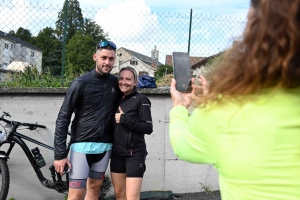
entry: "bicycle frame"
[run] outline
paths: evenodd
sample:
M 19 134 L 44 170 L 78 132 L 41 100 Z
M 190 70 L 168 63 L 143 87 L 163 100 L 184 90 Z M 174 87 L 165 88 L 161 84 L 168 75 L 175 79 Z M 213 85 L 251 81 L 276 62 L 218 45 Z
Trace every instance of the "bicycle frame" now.
M 51 182 L 49 179 L 45 178 L 42 172 L 36 162 L 29 148 L 25 142 L 24 143 L 23 139 L 43 147 L 48 149 L 54 151 L 54 148 L 48 145 L 29 137 L 17 132 L 16 130 L 16 126 L 12 125 L 12 129 L 8 135 L 7 139 L 0 144 L 0 148 L 4 144 L 9 144 L 9 146 L 6 152 L 4 151 L 0 151 L 0 158 L 7 160 L 9 157 L 12 150 L 16 143 L 20 146 L 30 162 L 39 180 L 42 184 L 44 186 L 51 189 L 55 189 L 57 191 L 61 193 L 67 192 L 68 188 L 68 180 L 69 182 L 68 172 L 66 175 L 66 181 L 62 181 L 62 178 L 60 174 L 55 171 L 54 165 L 51 165 L 49 168 L 53 180 Z
M 27 145 L 24 140 L 25 140 L 43 147 L 50 150 L 54 151 L 54 148 L 46 144 L 17 132 L 17 128 L 20 126 L 24 126 L 30 130 L 34 130 L 37 128 L 46 128 L 46 126 L 37 124 L 24 123 L 15 121 L 11 121 L 4 118 L 5 116 L 11 117 L 8 112 L 3 112 L 4 114 L 0 116 L 0 120 L 12 126 L 9 132 L 5 130 L 4 133 L 0 130 L 0 148 L 5 144 L 9 144 L 9 145 L 6 151 L 0 150 L 0 168 L 4 170 L 0 172 L 0 173 L 5 172 L 2 174 L 6 175 L 6 179 L 8 179 L 5 186 L 3 192 L 1 188 L 0 193 L 1 198 L 6 198 L 8 193 L 9 187 L 9 170 L 7 164 L 7 160 L 8 160 L 13 148 L 14 148 L 15 144 L 19 145 L 27 157 L 31 164 L 38 178 L 42 185 L 50 189 L 54 189 L 60 193 L 65 193 L 68 191 L 69 183 L 69 177 L 68 168 L 65 168 L 64 174 L 65 175 L 65 181 L 62 180 L 62 176 L 56 172 L 54 165 L 50 165 L 49 169 L 51 173 L 52 180 L 45 178 L 37 162 L 32 153 Z M 110 177 L 106 175 L 100 190 L 102 195 L 105 195 L 99 197 L 105 197 L 106 193 L 111 186 L 111 182 Z

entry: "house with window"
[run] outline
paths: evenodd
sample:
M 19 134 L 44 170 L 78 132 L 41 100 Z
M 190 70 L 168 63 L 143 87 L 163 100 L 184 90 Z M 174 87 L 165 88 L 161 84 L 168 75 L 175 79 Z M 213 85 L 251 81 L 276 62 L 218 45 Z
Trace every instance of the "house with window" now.
M 148 75 L 153 77 L 155 76 L 156 68 L 154 68 L 137 58 L 135 57 L 133 57 L 123 62 L 119 65 L 119 67 L 120 68 L 114 67 L 114 72 L 111 73 L 116 74 L 117 74 L 121 68 L 128 66 L 130 66 L 134 68 L 136 70 L 138 77 L 140 77 L 144 75 Z
M 111 72 L 113 74 L 117 75 L 119 71 L 122 67 L 130 66 L 134 68 L 136 70 L 139 77 L 144 75 L 148 75 L 154 77 L 156 71 L 159 66 L 164 65 L 158 60 L 159 52 L 154 46 L 154 48 L 151 52 L 151 56 L 147 56 L 132 50 L 122 47 L 116 50 L 116 58 L 115 65 Z
M 210 64 L 213 60 L 214 59 L 221 55 L 222 52 L 215 54 L 208 57 L 198 62 L 193 64 L 191 67 L 192 71 L 192 75 L 201 75 L 199 74 L 203 75 L 207 74 L 211 72 L 211 69 L 209 68 Z
M 36 67 L 39 72 L 43 71 L 42 70 L 42 50 L 18 38 L 1 31 L 0 32 L 0 67 L 1 71 L 9 70 L 14 71 L 23 71 L 25 70 L 21 68 L 19 69 L 16 67 L 12 67 L 15 66 L 19 66 L 14 63 L 18 63 L 22 66 L 27 66 Z M 13 64 L 13 66 L 11 65 L 9 64 Z

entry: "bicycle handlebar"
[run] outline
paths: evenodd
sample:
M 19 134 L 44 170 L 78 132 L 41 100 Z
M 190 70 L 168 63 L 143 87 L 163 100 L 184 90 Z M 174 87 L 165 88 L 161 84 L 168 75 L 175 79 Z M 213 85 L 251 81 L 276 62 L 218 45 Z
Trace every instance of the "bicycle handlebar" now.
M 30 130 L 35 130 L 37 128 L 46 128 L 46 126 L 37 124 L 25 123 L 20 124 L 23 126 L 28 126 Z
M 5 112 L 3 112 L 4 114 L 0 117 L 0 121 L 3 121 L 7 123 L 8 124 L 10 124 L 16 126 L 16 128 L 20 126 L 24 126 L 28 127 L 29 130 L 35 130 L 37 128 L 46 128 L 46 126 L 37 124 L 29 123 L 27 123 L 15 121 L 8 120 L 4 118 L 6 116 L 11 117 L 9 113 Z

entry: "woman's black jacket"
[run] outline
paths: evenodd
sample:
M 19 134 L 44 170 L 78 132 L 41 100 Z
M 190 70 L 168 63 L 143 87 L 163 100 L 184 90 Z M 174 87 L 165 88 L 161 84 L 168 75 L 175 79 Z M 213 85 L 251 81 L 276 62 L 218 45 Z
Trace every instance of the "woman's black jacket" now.
M 145 141 L 144 134 L 151 134 L 153 130 L 152 120 L 151 113 L 151 103 L 149 99 L 145 95 L 138 93 L 136 88 L 134 88 L 130 95 L 122 97 L 120 101 L 119 100 L 119 105 L 124 114 L 121 115 L 120 119 L 120 123 L 114 123 L 113 148 L 112 153 L 118 156 L 127 156 L 131 155 L 138 156 L 142 156 L 147 155 L 146 145 Z M 119 113 L 119 109 L 118 107 L 116 113 Z

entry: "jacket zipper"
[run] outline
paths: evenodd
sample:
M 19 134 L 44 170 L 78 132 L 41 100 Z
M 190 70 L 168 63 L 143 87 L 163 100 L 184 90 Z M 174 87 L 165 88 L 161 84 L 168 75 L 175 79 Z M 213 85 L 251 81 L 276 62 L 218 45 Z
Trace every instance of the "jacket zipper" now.
M 104 91 L 103 97 L 104 105 L 103 103 L 104 111 L 104 115 L 102 116 L 106 116 L 106 84 L 105 82 L 104 87 L 103 91 Z M 102 131 L 101 132 L 102 136 L 104 131 L 103 130 L 105 123 L 105 117 L 103 117 L 103 124 L 101 128 Z
M 134 154 L 133 153 L 134 137 L 135 136 L 131 133 L 133 132 L 130 132 L 131 138 L 131 144 L 130 155 Z
M 132 155 L 132 149 L 131 136 L 131 132 L 126 134 L 127 135 L 126 140 L 126 148 L 129 149 L 130 155 Z
M 130 155 L 132 155 L 133 154 L 133 150 L 134 138 L 132 134 L 132 132 L 131 132 L 128 134 L 127 135 L 126 148 L 129 148 Z

